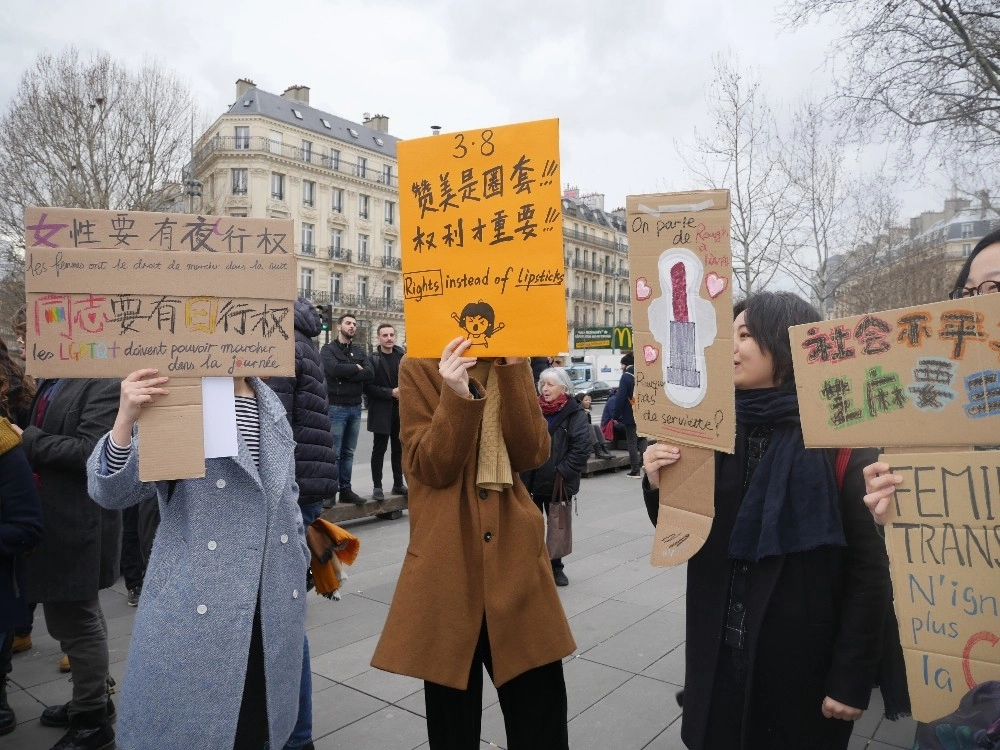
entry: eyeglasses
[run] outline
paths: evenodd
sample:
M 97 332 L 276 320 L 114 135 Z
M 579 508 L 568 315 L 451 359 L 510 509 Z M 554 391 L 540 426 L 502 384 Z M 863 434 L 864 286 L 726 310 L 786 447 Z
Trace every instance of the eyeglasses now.
M 996 280 L 989 280 L 983 282 L 976 287 L 956 287 L 949 295 L 949 299 L 957 299 L 973 297 L 973 296 L 1000 292 L 1000 281 Z

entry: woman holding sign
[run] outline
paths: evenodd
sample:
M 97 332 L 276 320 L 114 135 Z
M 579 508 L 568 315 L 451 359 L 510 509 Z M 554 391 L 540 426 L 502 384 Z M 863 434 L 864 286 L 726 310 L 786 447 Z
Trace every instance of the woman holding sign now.
M 949 295 L 951 299 L 961 299 L 983 294 L 1000 292 L 1000 229 L 983 237 L 975 246 L 958 274 L 953 291 Z M 890 504 L 896 485 L 903 481 L 899 475 L 889 473 L 889 464 L 882 462 L 875 462 L 865 467 L 866 493 L 864 500 L 878 525 L 885 525 L 889 519 Z
M 567 700 L 561 659 L 574 651 L 575 645 L 555 587 L 544 539 L 542 518 L 517 475 L 545 463 L 549 456 L 549 440 L 527 359 L 469 357 L 472 341 L 463 337 L 449 342 L 440 360 L 404 358 L 400 371 L 401 439 L 409 488 L 410 541 L 390 610 L 371 664 L 377 668 L 423 679 L 430 750 L 461 750 L 480 747 L 483 666 L 496 686 L 510 750 L 564 750 L 568 749 Z
M 159 502 L 161 520 L 152 549 L 129 651 L 117 728 L 119 750 L 214 748 L 283 748 L 297 718 L 304 636 L 307 551 L 295 482 L 294 439 L 279 398 L 258 378 L 234 378 L 238 437 L 238 456 L 206 459 L 204 478 L 142 483 L 138 473 L 138 450 L 168 450 L 169 446 L 141 445 L 142 429 L 137 423 L 141 410 L 168 393 L 166 378 L 147 368 L 131 373 L 121 384 L 120 404 L 114 427 L 97 444 L 88 462 L 89 493 L 104 508 L 121 509 L 143 502 Z
M 890 595 L 887 556 L 863 503 L 862 467 L 870 462 L 875 452 L 855 450 L 850 456 L 836 451 L 804 449 L 788 332 L 790 326 L 821 320 L 817 311 L 796 295 L 763 293 L 737 304 L 733 327 L 737 430 L 735 454 L 716 453 L 714 522 L 703 548 L 688 562 L 686 618 L 687 630 L 682 739 L 692 750 L 803 750 L 842 750 L 847 747 L 854 722 L 867 706 L 879 658 L 882 626 Z M 657 519 L 659 473 L 678 461 L 682 450 L 660 441 L 644 452 L 644 496 L 652 523 Z

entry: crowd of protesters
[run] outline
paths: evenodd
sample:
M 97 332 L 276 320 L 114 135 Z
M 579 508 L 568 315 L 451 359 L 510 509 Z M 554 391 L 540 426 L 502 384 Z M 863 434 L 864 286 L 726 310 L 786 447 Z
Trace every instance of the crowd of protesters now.
M 305 529 L 335 503 L 364 504 L 351 482 L 364 395 L 369 396 L 374 500 L 383 501 L 382 464 L 389 449 L 394 494 L 408 497 L 411 537 L 388 617 L 372 659 L 373 667 L 423 679 L 429 746 L 435 750 L 479 747 L 483 666 L 496 686 L 511 750 L 568 748 L 567 697 L 561 661 L 576 648 L 556 587 L 568 585 L 561 557 L 548 554 L 544 515 L 556 496 L 575 496 L 588 458 L 607 454 L 565 371 L 546 358 L 482 358 L 472 339 L 457 337 L 437 359 L 407 359 L 390 324 L 379 326 L 377 351 L 367 355 L 353 340 L 358 322 L 349 314 L 337 321 L 337 338 L 319 350 L 319 313 L 304 299 L 295 303 L 295 375 L 284 379 L 233 378 L 239 454 L 207 460 L 205 478 L 142 483 L 138 475 L 138 451 L 164 448 L 142 445 L 141 412 L 169 393 L 170 378 L 142 368 L 123 379 L 49 379 L 35 383 L 0 341 L 0 735 L 14 730 L 18 722 L 5 697 L 16 650 L 28 648 L 37 604 L 73 675 L 64 701 L 45 708 L 40 721 L 67 730 L 52 750 L 92 750 L 156 748 L 312 748 L 311 676 L 305 624 L 310 555 Z M 878 531 L 897 480 L 872 450 L 804 449 L 787 327 L 821 319 L 814 307 L 791 293 L 757 293 L 736 304 L 733 326 L 736 452 L 715 455 L 715 521 L 704 546 L 688 563 L 682 739 L 692 750 L 843 750 L 878 681 L 893 717 L 909 712 L 884 543 Z M 644 447 L 632 416 L 633 361 L 623 356 L 621 387 L 604 415 L 624 428 L 631 476 L 642 476 L 642 494 L 652 523 L 657 521 L 660 481 L 680 459 L 683 449 L 662 441 Z M 129 603 L 138 605 L 119 704 L 109 672 L 108 631 L 99 596 L 125 569 Z M 1000 231 L 981 240 L 960 272 L 953 298 L 1000 291 Z M 24 311 L 12 322 L 24 359 Z M 144 507 L 156 509 L 148 523 L 133 514 Z

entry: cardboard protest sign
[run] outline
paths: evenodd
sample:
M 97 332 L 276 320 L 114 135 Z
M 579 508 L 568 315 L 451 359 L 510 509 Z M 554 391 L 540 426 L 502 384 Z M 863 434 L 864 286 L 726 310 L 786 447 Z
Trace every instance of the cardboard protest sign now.
M 31 207 L 25 210 L 25 246 L 27 314 L 27 372 L 37 377 L 123 377 L 140 368 L 154 368 L 171 377 L 170 394 L 142 413 L 141 430 L 143 446 L 169 446 L 169 450 L 140 450 L 139 469 L 142 481 L 205 476 L 201 376 L 294 375 L 294 326 L 295 272 L 291 221 L 160 213 Z
M 1000 450 L 935 454 L 890 454 L 880 457 L 904 480 L 895 490 L 886 536 L 897 614 L 913 714 L 918 721 L 931 721 L 953 712 L 966 692 L 985 680 L 1000 680 L 1000 519 Z
M 676 565 L 690 558 L 705 542 L 714 517 L 714 451 L 735 451 L 735 402 L 733 378 L 730 207 L 728 190 L 713 191 L 627 196 L 627 213 L 636 377 L 634 411 L 638 432 L 684 446 L 681 461 L 660 474 L 660 511 L 651 563 L 658 566 Z
M 294 326 L 295 272 L 291 221 L 175 214 L 52 208 L 25 209 L 25 244 L 27 315 L 27 372 L 37 377 L 122 377 L 141 367 L 155 367 L 165 374 L 189 376 L 274 376 L 294 374 Z
M 565 286 L 557 120 L 553 119 L 428 137 L 399 142 L 400 211 L 403 240 L 402 271 L 408 355 L 439 358 L 447 342 L 461 335 L 472 341 L 468 356 L 527 356 L 563 350 L 566 345 Z
M 635 414 L 638 432 L 670 441 L 733 453 L 735 445 L 735 401 L 733 380 L 730 209 L 728 190 L 628 196 L 629 256 L 635 352 L 636 395 Z
M 675 464 L 660 472 L 660 501 L 651 557 L 651 564 L 658 567 L 672 567 L 687 561 L 703 546 L 711 529 L 714 517 L 715 452 L 707 449 L 688 446 L 683 448 L 680 458 Z
M 990 294 L 791 327 L 790 334 L 804 438 L 807 447 L 960 445 L 995 444 L 1000 434 L 1000 295 Z

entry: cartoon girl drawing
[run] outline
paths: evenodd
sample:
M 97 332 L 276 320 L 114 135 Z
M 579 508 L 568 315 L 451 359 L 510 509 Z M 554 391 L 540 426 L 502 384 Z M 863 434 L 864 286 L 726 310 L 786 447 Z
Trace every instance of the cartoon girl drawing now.
M 453 312 L 451 316 L 465 333 L 468 340 L 472 341 L 472 346 L 481 345 L 488 348 L 488 339 L 505 327 L 504 323 L 495 324 L 495 314 L 491 305 L 481 300 L 475 303 L 467 303 L 460 314 Z

